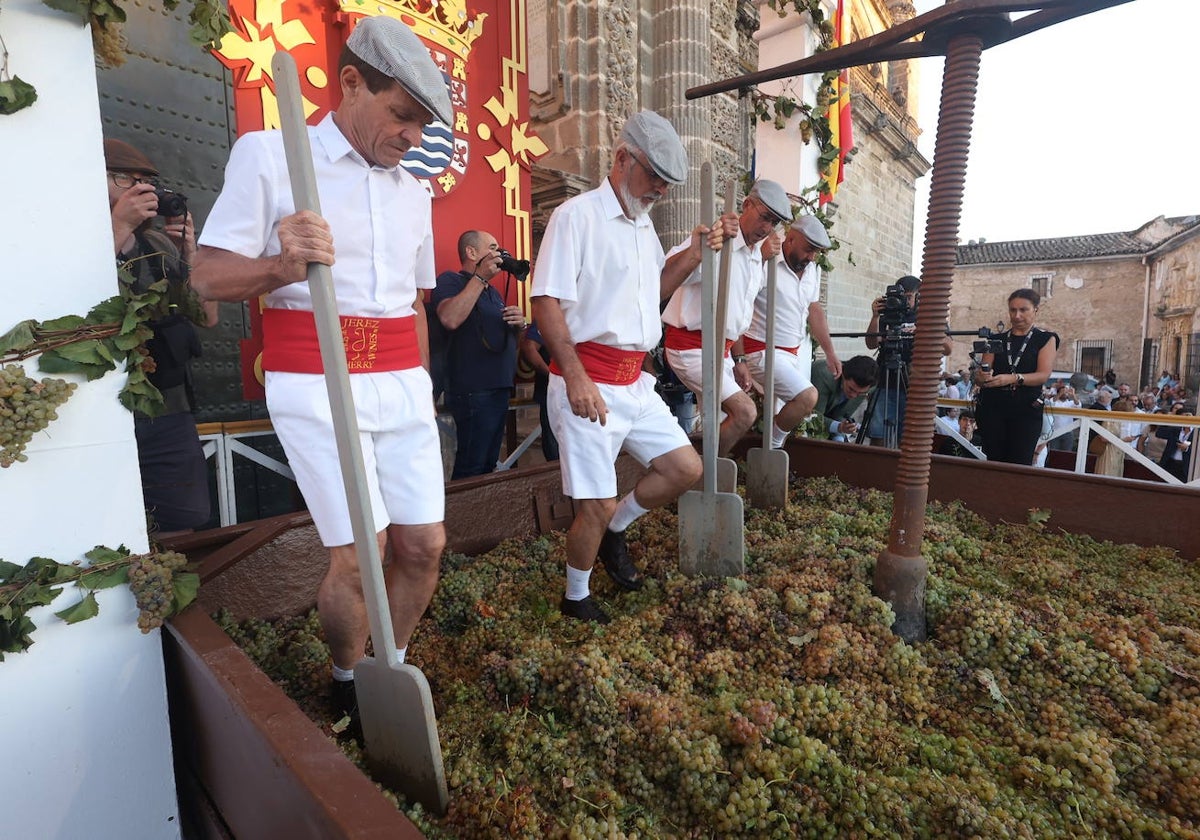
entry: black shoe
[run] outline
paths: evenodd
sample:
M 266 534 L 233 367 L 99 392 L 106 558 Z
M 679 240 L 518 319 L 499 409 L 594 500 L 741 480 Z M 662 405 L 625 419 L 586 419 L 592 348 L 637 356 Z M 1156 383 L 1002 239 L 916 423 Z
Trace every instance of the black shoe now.
M 362 733 L 361 722 L 357 700 L 355 684 L 353 680 L 345 681 L 331 680 L 332 705 L 336 716 L 335 726 L 348 718 L 348 723 L 337 733 L 347 735 L 361 741 Z
M 598 555 L 607 573 L 620 588 L 631 591 L 640 589 L 643 584 L 643 576 L 634 565 L 629 556 L 624 532 L 616 532 L 606 529 L 600 545 Z
M 600 624 L 608 624 L 612 620 L 599 606 L 590 595 L 581 600 L 569 600 L 564 597 L 560 604 L 560 610 L 565 616 L 583 621 L 593 621 Z

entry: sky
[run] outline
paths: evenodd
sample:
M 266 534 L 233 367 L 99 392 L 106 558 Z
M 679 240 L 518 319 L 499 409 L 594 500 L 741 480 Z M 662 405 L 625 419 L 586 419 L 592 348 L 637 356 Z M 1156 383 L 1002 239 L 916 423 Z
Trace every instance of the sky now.
M 959 237 L 962 243 L 986 237 L 989 242 L 1131 231 L 1156 218 L 1200 214 L 1200 75 L 1195 68 L 1200 47 L 1200 2 L 1196 0 L 1134 0 L 1123 5 L 1094 12 L 983 51 Z M 927 160 L 933 160 L 943 67 L 941 58 L 919 59 L 921 149 Z M 919 180 L 914 262 L 920 262 L 930 175 Z M 942 5 L 941 0 L 915 0 L 918 15 Z

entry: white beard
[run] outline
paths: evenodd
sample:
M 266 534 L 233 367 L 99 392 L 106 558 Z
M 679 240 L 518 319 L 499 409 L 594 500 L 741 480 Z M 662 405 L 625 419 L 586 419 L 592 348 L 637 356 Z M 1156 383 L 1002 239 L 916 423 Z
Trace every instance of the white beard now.
M 618 190 L 618 194 L 627 212 L 634 220 L 639 219 L 647 215 L 654 203 L 655 199 L 647 200 L 643 198 L 633 196 L 626 183 L 620 183 Z

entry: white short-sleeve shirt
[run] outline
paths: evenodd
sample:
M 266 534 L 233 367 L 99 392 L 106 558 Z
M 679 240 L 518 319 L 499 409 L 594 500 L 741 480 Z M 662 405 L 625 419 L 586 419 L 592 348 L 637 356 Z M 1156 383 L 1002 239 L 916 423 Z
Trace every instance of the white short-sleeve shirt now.
M 570 335 L 575 343 L 594 342 L 622 350 L 647 351 L 655 347 L 663 334 L 659 311 L 661 271 L 665 263 L 664 252 L 648 215 L 631 221 L 625 214 L 607 178 L 598 188 L 567 200 L 552 213 L 542 241 L 533 280 L 532 295 L 558 298 Z
M 731 248 L 730 285 L 726 308 L 725 338 L 737 341 L 751 325 L 756 298 L 766 283 L 766 263 L 762 260 L 760 247 L 747 245 L 740 228 L 736 237 L 724 246 Z M 693 331 L 701 330 L 702 296 L 701 271 L 698 267 L 673 294 L 663 313 L 662 320 L 669 325 Z M 690 246 L 690 236 L 669 252 L 668 258 Z
M 808 311 L 810 305 L 818 300 L 820 291 L 817 266 L 811 261 L 798 277 L 781 255 L 777 257 L 775 343 L 777 347 L 801 347 L 808 339 Z M 767 293 L 765 286 L 755 299 L 752 322 L 745 335 L 765 343 L 767 319 Z
M 355 151 L 329 115 L 309 131 L 322 217 L 331 225 L 335 254 L 332 270 L 339 314 L 384 318 L 413 315 L 417 290 L 435 287 L 435 270 L 431 224 L 431 198 L 419 182 L 399 166 L 388 169 L 370 165 Z M 224 187 L 204 226 L 198 243 L 254 258 L 280 254 L 279 220 L 296 212 L 280 131 L 264 131 L 245 134 L 234 145 L 227 165 Z M 266 295 L 267 307 L 312 310 L 307 283 L 299 282 L 282 287 Z

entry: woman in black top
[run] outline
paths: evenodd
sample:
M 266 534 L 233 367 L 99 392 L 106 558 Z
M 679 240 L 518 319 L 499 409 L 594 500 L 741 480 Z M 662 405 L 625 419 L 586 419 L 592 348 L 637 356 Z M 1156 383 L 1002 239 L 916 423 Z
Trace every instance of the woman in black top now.
M 1057 334 L 1034 327 L 1034 322 L 1041 298 L 1033 289 L 1019 289 L 1008 297 L 1010 329 L 1001 335 L 1006 350 L 1002 353 L 983 355 L 981 368 L 976 370 L 975 381 L 981 387 L 976 417 L 985 453 L 989 461 L 1031 465 L 1042 426 L 1042 387 L 1051 375 L 1060 340 Z M 990 366 L 986 373 L 982 366 Z

